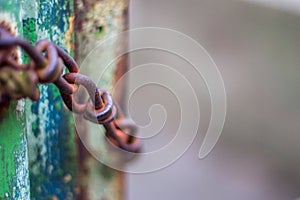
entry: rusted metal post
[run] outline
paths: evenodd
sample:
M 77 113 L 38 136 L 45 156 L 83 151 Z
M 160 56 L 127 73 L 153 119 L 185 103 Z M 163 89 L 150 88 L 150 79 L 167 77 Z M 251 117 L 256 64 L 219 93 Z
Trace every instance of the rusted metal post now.
M 96 45 L 111 36 L 113 36 L 127 29 L 128 20 L 127 16 L 128 8 L 128 0 L 103 0 L 105 1 L 89 0 L 85 1 L 81 0 L 75 0 L 75 30 L 76 42 L 75 55 L 79 66 L 92 50 L 97 50 L 97 56 L 88 60 L 90 68 L 83 70 L 96 82 L 98 77 L 93 77 L 96 73 L 94 72 L 104 71 L 104 67 L 106 67 L 107 63 L 115 59 L 118 49 L 122 48 L 126 48 L 124 41 L 117 42 L 119 43 L 95 47 Z M 79 165 L 79 183 L 78 187 L 80 192 L 79 199 L 95 199 L 118 200 L 123 199 L 124 193 L 123 174 L 102 164 L 91 155 L 86 149 L 82 142 L 78 138 L 80 160 Z M 126 70 L 126 55 L 119 61 L 106 69 L 106 76 L 101 77 L 99 85 L 105 89 L 111 90 L 116 77 L 120 77 Z M 102 133 L 97 129 L 93 129 L 92 125 L 84 122 L 77 127 L 79 132 L 85 131 L 90 141 L 96 141 L 94 136 L 106 134 L 103 128 Z M 109 155 L 105 154 L 105 140 L 103 136 L 103 141 L 98 141 L 97 150 L 101 152 L 105 159 L 110 159 Z M 114 95 L 114 100 L 121 104 L 124 91 L 118 91 L 118 95 Z

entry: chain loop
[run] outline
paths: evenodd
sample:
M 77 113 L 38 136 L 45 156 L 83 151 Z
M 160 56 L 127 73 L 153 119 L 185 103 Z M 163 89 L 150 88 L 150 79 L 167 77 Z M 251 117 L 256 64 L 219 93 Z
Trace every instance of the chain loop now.
M 97 109 L 94 105 L 91 99 L 91 97 L 88 102 L 86 111 L 84 117 L 88 120 L 93 121 L 91 122 L 102 124 L 106 124 L 110 122 L 115 119 L 116 113 L 116 108 L 113 103 L 113 101 L 110 94 L 106 91 L 102 89 L 98 89 L 99 95 L 101 98 L 103 102 L 103 106 Z
M 3 103 L 28 97 L 34 101 L 39 100 L 39 92 L 36 86 L 40 83 L 54 83 L 59 90 L 63 100 L 68 109 L 78 114 L 83 114 L 84 118 L 95 123 L 102 124 L 106 129 L 106 136 L 116 145 L 125 150 L 133 152 L 138 152 L 140 148 L 140 142 L 134 135 L 136 131 L 136 127 L 134 123 L 123 118 L 115 119 L 117 114 L 117 109 L 110 94 L 105 90 L 97 87 L 95 83 L 88 77 L 79 73 L 79 69 L 76 62 L 67 52 L 57 45 L 48 40 L 42 40 L 38 41 L 35 47 L 30 44 L 26 41 L 14 36 L 7 32 L 4 28 L 0 27 L 0 103 Z M 13 52 L 18 46 L 27 53 L 30 59 L 29 63 L 19 64 L 14 56 Z M 89 93 L 89 98 L 86 103 L 80 103 L 76 101 L 75 94 L 81 85 Z M 63 70 L 63 65 L 70 71 L 62 76 Z
M 50 41 L 46 40 L 41 40 L 36 44 L 36 49 L 42 53 L 42 52 L 46 52 L 46 66 L 36 66 L 36 71 L 39 78 L 39 82 L 42 83 L 50 83 L 56 81 L 61 74 L 63 69 L 62 66 L 61 60 L 58 56 L 58 55 L 57 51 L 55 47 Z

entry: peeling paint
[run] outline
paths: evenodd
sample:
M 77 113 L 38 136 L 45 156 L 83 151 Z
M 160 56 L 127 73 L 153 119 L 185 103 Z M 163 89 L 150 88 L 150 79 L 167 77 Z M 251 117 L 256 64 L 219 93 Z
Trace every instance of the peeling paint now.
M 75 176 L 76 163 L 75 136 L 75 132 L 73 127 L 73 123 L 71 119 L 72 115 L 64 106 L 58 90 L 53 84 L 48 85 L 40 85 L 39 88 L 41 94 L 39 102 L 34 102 L 26 101 L 27 128 L 29 152 L 29 162 L 31 186 L 31 199 L 53 199 L 54 197 L 58 199 L 75 199 L 74 184 L 74 178 L 66 182 L 66 175 Z M 23 36 L 28 40 L 35 44 L 38 39 L 49 39 L 67 50 L 71 50 L 70 41 L 66 41 L 66 33 L 71 41 L 72 35 L 71 28 L 69 24 L 72 13 L 72 0 L 62 1 L 39 0 L 37 4 L 31 3 L 36 6 L 35 10 L 26 10 L 31 8 L 23 5 L 23 13 L 34 12 L 36 13 L 29 16 L 27 15 L 23 16 L 23 30 L 27 33 Z
M 29 178 L 28 180 L 29 175 L 28 164 L 28 158 L 27 153 L 26 151 L 22 151 L 22 149 L 27 147 L 27 142 L 25 137 L 22 138 L 22 143 L 20 143 L 18 147 L 14 148 L 17 149 L 14 151 L 18 153 L 15 154 L 15 163 L 17 164 L 16 173 L 21 177 L 27 177 L 26 179 L 15 179 L 14 181 L 13 192 L 12 199 L 29 199 L 30 197 L 30 187 Z
M 37 11 L 37 6 L 38 2 L 35 0 L 21 0 L 21 5 L 22 9 L 21 11 L 22 19 L 24 20 L 32 18 L 37 18 L 37 14 L 36 9 Z M 29 11 L 31 12 L 28 12 Z
M 76 172 L 77 165 L 76 161 L 75 136 L 74 124 L 71 113 L 64 106 L 58 90 L 52 85 L 43 85 L 39 87 L 42 96 L 38 102 L 32 102 L 28 100 L 23 100 L 12 102 L 0 126 L 0 199 L 75 199 L 77 193 L 82 197 L 86 195 L 91 199 L 122 199 L 123 194 L 122 179 L 122 173 L 113 170 L 101 164 L 82 149 L 80 160 L 80 172 Z M 47 38 L 62 46 L 73 55 L 74 43 L 73 35 L 75 30 L 77 35 L 76 41 L 77 59 L 80 62 L 99 40 L 118 33 L 126 28 L 122 14 L 127 8 L 128 0 L 105 0 L 99 1 L 91 0 L 87 1 L 76 0 L 77 10 L 81 20 L 74 23 L 73 0 L 60 1 L 56 0 L 9 0 L 0 2 L 0 19 L 11 20 L 15 31 L 33 44 L 38 40 Z M 98 66 L 109 61 L 114 56 L 118 43 L 102 50 L 101 61 L 93 60 Z M 100 84 L 109 89 L 113 83 L 114 66 L 109 71 Z M 97 143 L 105 155 L 104 140 Z M 87 132 L 93 139 L 92 125 Z M 25 55 L 18 56 L 27 62 L 29 57 Z M 80 176 L 77 187 L 74 181 Z M 84 147 L 78 142 L 78 149 Z
M 24 112 L 24 107 L 25 103 L 24 99 L 20 99 L 22 100 L 18 100 L 17 103 L 16 111 L 17 111 L 23 114 Z

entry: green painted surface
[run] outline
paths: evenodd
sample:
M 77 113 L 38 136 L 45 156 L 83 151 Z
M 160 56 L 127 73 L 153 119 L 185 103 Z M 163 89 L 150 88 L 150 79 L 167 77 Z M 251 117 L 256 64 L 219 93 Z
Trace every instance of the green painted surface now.
M 2 107 L 1 109 L 0 130 L 0 199 L 17 199 L 24 200 L 29 199 L 30 192 L 29 189 L 28 166 L 27 147 L 25 128 L 24 100 L 20 100 L 9 103 L 11 104 L 6 109 Z M 0 21 L 8 23 L 12 31 L 16 34 L 21 34 L 21 30 L 20 7 L 17 0 L 12 0 L 8 1 L 0 1 Z
M 24 117 L 23 113 L 16 111 L 16 103 L 11 103 L 7 116 L 1 122 L 0 130 L 1 134 L 1 138 L 0 153 L 1 158 L 0 167 L 1 171 L 0 180 L 1 187 L 0 193 L 0 197 L 4 199 L 26 199 L 29 195 L 29 185 L 27 164 L 27 160 L 26 141 L 24 131 L 24 125 L 20 121 L 24 121 Z
M 1 158 L 0 167 L 0 198 L 7 199 L 29 199 L 29 187 L 28 170 L 27 149 L 24 127 L 24 116 L 23 111 L 16 111 L 17 102 L 13 102 L 10 106 L 6 116 L 2 119 L 0 127 L 0 160 Z

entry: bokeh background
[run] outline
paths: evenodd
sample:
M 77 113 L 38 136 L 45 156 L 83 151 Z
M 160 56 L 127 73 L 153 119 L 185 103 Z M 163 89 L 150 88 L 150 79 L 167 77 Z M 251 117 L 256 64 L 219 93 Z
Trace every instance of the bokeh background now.
M 203 80 L 192 73 L 183 74 L 189 79 L 197 93 L 201 110 L 201 119 L 198 135 L 191 147 L 183 156 L 170 166 L 155 172 L 140 174 L 127 174 L 127 190 L 126 199 L 131 200 L 168 200 L 178 200 L 182 199 L 195 200 L 237 199 L 244 200 L 295 200 L 300 198 L 300 57 L 300 0 L 251 0 L 247 1 L 231 0 L 132 0 L 130 6 L 130 27 L 135 28 L 151 26 L 169 28 L 179 31 L 193 38 L 207 50 L 216 63 L 223 77 L 227 94 L 227 115 L 225 125 L 221 136 L 217 144 L 209 156 L 202 160 L 198 160 L 198 152 L 210 119 L 210 99 Z M 180 112 L 177 101 L 168 91 L 160 87 L 150 86 L 137 92 L 131 97 L 132 101 L 131 117 L 140 125 L 149 125 L 149 117 L 147 111 L 152 104 L 161 104 L 168 114 L 167 121 L 159 134 L 144 142 L 144 152 L 150 152 L 168 143 L 176 131 L 180 118 Z M 156 62 L 164 64 L 179 70 L 191 68 L 187 64 L 170 54 L 154 51 L 147 50 L 130 53 L 130 63 L 131 69 L 141 64 Z M 162 125 L 153 121 L 153 126 Z M 143 74 L 148 77 L 153 74 Z M 153 113 L 159 115 L 159 110 Z M 138 159 L 131 162 L 139 162 Z

